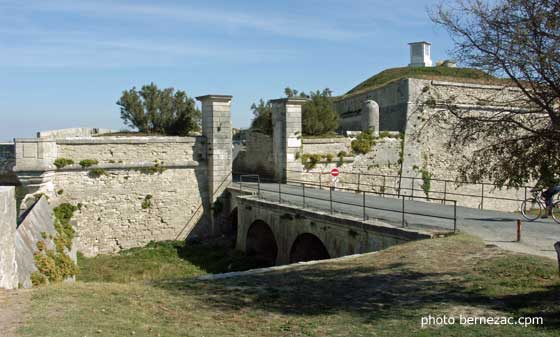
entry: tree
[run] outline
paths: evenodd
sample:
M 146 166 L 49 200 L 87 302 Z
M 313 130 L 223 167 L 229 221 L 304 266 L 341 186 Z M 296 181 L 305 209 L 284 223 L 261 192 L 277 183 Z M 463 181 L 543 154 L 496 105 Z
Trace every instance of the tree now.
M 460 171 L 462 177 L 476 181 L 489 179 L 497 184 L 519 186 L 533 180 L 538 180 L 544 171 L 560 172 L 559 144 L 560 140 L 560 0 L 503 0 L 488 2 L 480 0 L 455 0 L 452 6 L 442 4 L 429 11 L 433 22 L 443 27 L 450 33 L 455 45 L 453 53 L 457 60 L 469 66 L 481 69 L 493 75 L 506 78 L 510 86 L 517 88 L 515 95 L 511 95 L 508 102 L 501 102 L 501 108 L 489 110 L 485 113 L 475 113 L 452 102 L 448 102 L 447 110 L 455 120 L 448 146 L 461 148 L 475 144 L 483 138 L 485 145 L 477 147 Z
M 195 101 L 191 98 L 183 91 L 176 91 L 172 88 L 168 88 L 161 90 L 153 83 L 142 87 L 138 92 L 135 87 L 129 90 L 123 91 L 122 96 L 117 102 L 120 107 L 121 118 L 125 124 L 131 127 L 137 128 L 139 132 L 154 133 L 185 136 L 191 132 L 199 130 L 200 118 L 200 112 L 195 105 Z
M 331 99 L 332 95 L 332 91 L 327 88 L 322 91 L 317 90 L 309 95 L 294 89 L 288 87 L 283 91 L 287 97 L 297 97 L 310 99 L 302 106 L 302 130 L 304 135 L 323 135 L 335 131 L 338 127 L 338 115 L 335 110 Z M 266 103 L 261 98 L 259 103 L 251 106 L 254 116 L 251 127 L 264 133 L 268 134 L 272 134 L 272 110 L 270 104 Z
M 273 130 L 272 127 L 272 110 L 270 104 L 266 102 L 261 98 L 258 104 L 253 103 L 251 107 L 254 117 L 251 124 L 251 129 L 255 130 L 265 134 L 271 135 Z
M 327 88 L 322 91 L 311 92 L 309 96 L 310 100 L 303 105 L 302 118 L 302 130 L 304 135 L 323 135 L 334 132 L 339 127 L 338 118 L 338 114 L 335 110 L 332 101 L 332 93 L 330 89 Z

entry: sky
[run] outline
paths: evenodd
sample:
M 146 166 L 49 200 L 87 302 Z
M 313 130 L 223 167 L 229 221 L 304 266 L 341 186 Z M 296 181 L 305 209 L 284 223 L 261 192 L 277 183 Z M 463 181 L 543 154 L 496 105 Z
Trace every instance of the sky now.
M 409 61 L 408 42 L 425 40 L 432 43 L 432 61 L 446 59 L 453 44 L 446 32 L 434 26 L 427 16 L 427 8 L 435 5 L 436 1 L 416 0 L 384 1 L 372 0 L 347 0 L 175 1 L 168 0 L 150 1 L 89 0 L 55 1 L 0 0 L 0 141 L 35 136 L 37 131 L 73 127 L 124 128 L 116 102 L 124 90 L 153 82 L 161 88 L 171 87 L 185 91 L 192 97 L 208 94 L 231 94 L 233 127 L 248 127 L 252 116 L 250 105 L 262 98 L 266 100 L 282 97 L 286 86 L 305 91 L 330 88 L 335 96 L 343 94 L 365 79 L 387 68 L 405 66 Z

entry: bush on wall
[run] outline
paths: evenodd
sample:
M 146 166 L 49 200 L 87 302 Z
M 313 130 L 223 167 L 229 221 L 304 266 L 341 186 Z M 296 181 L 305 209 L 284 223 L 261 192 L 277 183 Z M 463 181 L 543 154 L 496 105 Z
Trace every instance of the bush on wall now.
M 199 130 L 201 112 L 195 107 L 195 101 L 184 92 L 180 90 L 176 91 L 172 88 L 160 89 L 153 83 L 142 87 L 138 92 L 134 86 L 132 89 L 123 91 L 122 96 L 117 102 L 120 107 L 121 118 L 126 125 L 136 128 L 140 132 L 184 136 L 188 135 L 191 132 Z

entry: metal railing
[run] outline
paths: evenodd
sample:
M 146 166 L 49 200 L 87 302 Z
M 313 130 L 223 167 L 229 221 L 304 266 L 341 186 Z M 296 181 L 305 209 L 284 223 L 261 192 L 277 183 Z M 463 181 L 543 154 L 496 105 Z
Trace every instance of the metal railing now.
M 406 200 L 412 197 L 408 195 L 398 195 L 384 192 L 383 196 L 389 195 L 402 200 L 398 209 L 374 206 L 367 196 L 381 196 L 379 192 L 352 189 L 348 188 L 328 188 L 328 197 L 324 188 L 318 184 L 304 181 L 289 180 L 284 184 L 272 179 L 267 179 L 257 175 L 241 175 L 239 181 L 240 192 L 254 192 L 257 198 L 281 203 L 294 204 L 301 207 L 328 211 L 332 214 L 337 213 L 361 217 L 365 221 L 369 219 L 368 210 L 373 212 L 378 211 L 400 213 L 401 227 L 407 227 L 406 215 L 427 217 L 452 221 L 453 232 L 457 232 L 457 204 L 455 200 L 445 199 L 446 203 L 452 203 L 452 216 L 425 213 L 415 211 L 406 207 Z M 340 200 L 340 194 L 338 200 L 335 196 L 339 192 L 346 192 L 346 196 L 360 194 L 360 198 L 353 197 L 351 201 Z M 358 212 L 351 212 L 336 205 L 348 206 L 361 210 Z M 419 199 L 433 201 L 444 201 L 439 198 L 416 197 Z M 324 203 L 323 207 L 317 206 L 320 201 Z M 383 218 L 377 213 L 374 218 Z M 423 201 L 413 201 L 418 204 Z
M 467 181 L 461 181 L 446 179 L 430 178 L 430 183 L 443 183 L 443 190 L 430 189 L 429 194 L 440 195 L 443 204 L 453 199 L 448 199 L 449 196 L 454 197 L 466 197 L 478 199 L 478 208 L 483 209 L 485 200 L 495 200 L 521 202 L 528 197 L 533 186 L 499 186 L 495 184 L 487 182 L 476 183 Z M 341 171 L 339 176 L 351 176 L 356 178 L 346 179 L 340 182 L 347 186 L 352 186 L 357 190 L 363 190 L 370 189 L 381 194 L 388 190 L 394 190 L 399 198 L 403 195 L 414 197 L 417 193 L 425 194 L 424 190 L 418 187 L 418 183 L 423 183 L 423 179 L 419 177 L 350 172 L 345 172 Z M 317 172 L 293 171 L 289 172 L 305 175 L 318 176 L 317 180 L 320 187 L 329 187 L 332 183 L 323 177 L 330 174 L 330 172 Z M 493 196 L 487 193 L 502 188 L 523 191 L 523 199 L 516 197 Z M 480 193 L 463 193 L 456 191 L 460 188 L 463 188 L 469 185 L 474 186 L 479 186 Z M 377 183 L 365 182 L 364 180 L 370 177 L 379 178 L 382 183 Z M 396 183 L 394 186 L 386 183 L 391 180 Z M 411 181 L 410 184 L 403 183 L 407 180 Z

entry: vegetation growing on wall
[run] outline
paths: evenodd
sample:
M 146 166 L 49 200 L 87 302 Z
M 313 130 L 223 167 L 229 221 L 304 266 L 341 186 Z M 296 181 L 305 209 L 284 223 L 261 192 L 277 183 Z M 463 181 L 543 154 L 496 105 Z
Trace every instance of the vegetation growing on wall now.
M 60 169 L 66 166 L 74 164 L 74 162 L 72 159 L 64 158 L 58 158 L 54 161 L 54 165 L 59 169 Z
M 160 174 L 164 172 L 167 169 L 163 166 L 163 162 L 161 163 L 156 162 L 154 165 L 154 166 L 147 167 L 143 167 L 136 169 L 142 173 L 146 174 L 150 174 L 150 175 L 158 173 Z
M 146 209 L 150 208 L 152 204 L 151 203 L 151 199 L 153 198 L 151 194 L 149 194 L 145 196 L 143 201 L 141 205 L 142 209 Z
M 319 154 L 303 154 L 301 157 L 302 164 L 303 164 L 305 169 L 308 170 L 315 168 L 317 164 L 321 161 L 323 155 Z
M 340 151 L 337 155 L 338 159 L 337 166 L 339 166 L 343 165 L 344 161 L 344 158 L 348 156 L 348 153 L 345 151 Z
M 89 170 L 89 171 L 88 175 L 92 178 L 97 178 L 104 175 L 107 175 L 107 173 L 105 169 L 101 168 L 96 168 Z
M 352 151 L 353 149 L 354 153 L 361 154 L 365 154 L 371 151 L 372 148 L 375 143 L 375 139 L 371 130 L 369 130 L 360 133 L 355 140 L 352 141 L 351 145 Z
M 78 208 L 68 203 L 64 203 L 54 209 L 54 225 L 57 233 L 53 240 L 55 249 L 48 249 L 45 240 L 40 240 L 37 244 L 37 250 L 34 255 L 35 264 L 38 270 L 31 274 L 31 280 L 33 285 L 39 285 L 51 282 L 58 282 L 78 274 L 79 270 L 77 266 L 72 260 L 67 253 L 72 250 L 72 243 L 75 233 L 70 221 L 74 213 Z M 43 239 L 47 235 L 42 235 Z
M 79 165 L 83 168 L 87 168 L 98 164 L 98 161 L 94 159 L 84 159 L 79 162 Z
M 431 182 L 432 174 L 426 169 L 425 169 L 420 170 L 420 171 L 423 183 L 422 183 L 421 187 L 427 197 L 428 196 L 431 189 Z
M 316 167 L 317 164 L 323 160 L 324 160 L 328 163 L 331 163 L 334 157 L 334 155 L 329 153 L 327 154 L 304 154 L 300 156 L 299 156 L 303 165 L 306 170 L 310 170 Z

